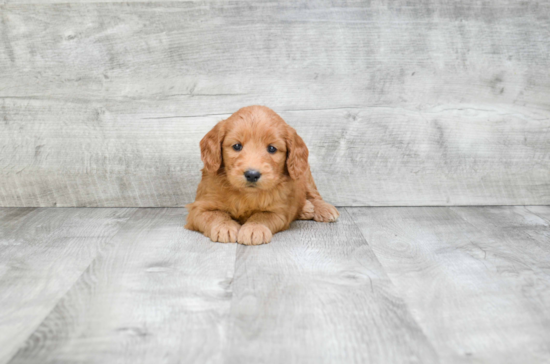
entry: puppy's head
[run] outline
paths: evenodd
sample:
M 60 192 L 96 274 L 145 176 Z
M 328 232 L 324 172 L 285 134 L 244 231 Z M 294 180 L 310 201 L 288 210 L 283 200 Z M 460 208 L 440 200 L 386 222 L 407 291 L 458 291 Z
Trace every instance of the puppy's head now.
M 223 168 L 230 184 L 236 188 L 251 192 L 270 189 L 289 177 L 297 181 L 307 170 L 308 150 L 301 137 L 297 135 L 296 131 L 285 123 L 283 119 L 272 110 L 262 106 L 250 106 L 239 110 L 227 119 L 217 124 L 201 141 L 201 157 L 207 172 L 216 172 Z

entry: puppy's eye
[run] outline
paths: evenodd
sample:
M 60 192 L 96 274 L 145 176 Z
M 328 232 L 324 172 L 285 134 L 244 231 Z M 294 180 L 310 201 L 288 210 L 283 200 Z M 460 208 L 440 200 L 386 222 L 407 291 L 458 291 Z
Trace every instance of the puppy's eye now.
M 273 154 L 274 153 L 277 151 L 277 148 L 273 146 L 269 145 L 267 149 L 269 153 Z
M 231 147 L 236 151 L 241 151 L 243 147 L 240 143 L 236 143 L 238 144 L 235 144 Z

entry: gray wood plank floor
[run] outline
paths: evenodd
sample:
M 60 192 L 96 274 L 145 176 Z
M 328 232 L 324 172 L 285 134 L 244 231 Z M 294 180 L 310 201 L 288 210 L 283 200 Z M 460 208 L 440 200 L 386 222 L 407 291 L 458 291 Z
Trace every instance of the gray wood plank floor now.
M 20 209 L 0 209 L 0 362 L 5 362 L 35 330 L 87 268 L 122 225 L 132 215 L 133 209 L 43 209 L 24 208 Z
M 399 208 L 355 209 L 351 212 L 362 232 L 406 302 L 417 321 L 440 354 L 443 362 L 537 363 L 550 361 L 550 230 L 548 222 L 523 207 L 507 207 L 477 208 Z
M 211 243 L 205 236 L 183 229 L 186 210 L 177 208 L 130 209 L 98 208 L 0 208 L 0 363 L 372 363 L 550 363 L 550 207 L 542 206 L 510 207 L 433 207 L 341 208 L 341 220 L 332 225 L 307 221 L 295 222 L 289 230 L 276 235 L 271 244 L 255 247 Z

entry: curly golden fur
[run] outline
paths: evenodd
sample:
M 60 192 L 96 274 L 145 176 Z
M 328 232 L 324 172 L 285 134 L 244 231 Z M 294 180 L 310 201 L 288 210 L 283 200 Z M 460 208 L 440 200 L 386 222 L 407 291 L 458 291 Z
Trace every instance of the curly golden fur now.
M 195 202 L 186 206 L 189 211 L 185 228 L 201 232 L 215 242 L 236 242 L 248 245 L 269 243 L 274 233 L 287 229 L 292 221 L 299 219 L 332 222 L 337 220 L 339 214 L 336 208 L 322 199 L 315 185 L 308 163 L 308 150 L 302 138 L 274 111 L 264 106 L 249 106 L 239 110 L 225 120 L 218 123 L 200 142 L 201 156 L 204 166 Z M 245 176 L 245 172 L 252 170 L 262 174 L 256 181 Z

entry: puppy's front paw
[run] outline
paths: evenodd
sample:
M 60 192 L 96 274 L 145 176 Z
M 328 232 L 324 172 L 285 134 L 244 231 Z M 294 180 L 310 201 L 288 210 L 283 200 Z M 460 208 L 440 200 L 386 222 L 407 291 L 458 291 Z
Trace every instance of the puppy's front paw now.
M 314 209 L 314 214 L 313 219 L 318 222 L 333 222 L 337 220 L 339 216 L 338 210 L 332 205 L 324 201 L 313 201 Z
M 237 238 L 239 230 L 241 227 L 241 225 L 234 221 L 225 221 L 211 228 L 210 239 L 214 242 L 228 243 L 232 242 L 233 243 L 237 242 Z
M 252 222 L 250 223 L 245 223 L 239 231 L 237 241 L 238 243 L 246 245 L 258 245 L 268 243 L 272 240 L 272 233 L 268 227 L 262 224 Z

